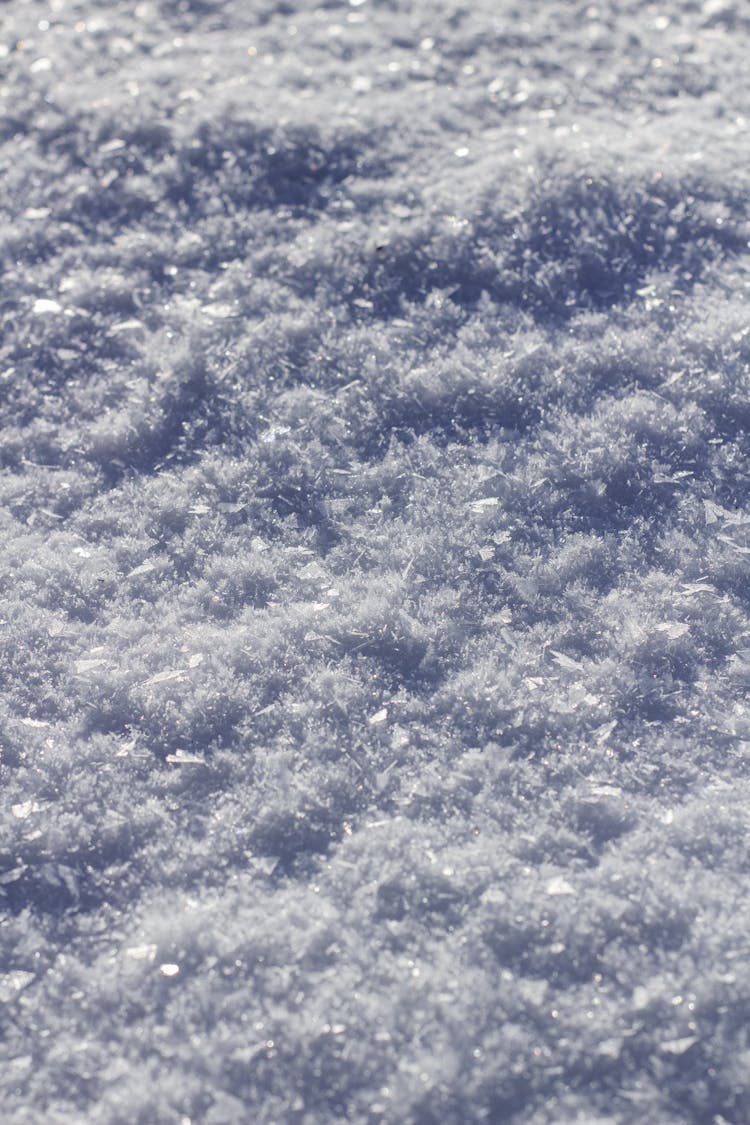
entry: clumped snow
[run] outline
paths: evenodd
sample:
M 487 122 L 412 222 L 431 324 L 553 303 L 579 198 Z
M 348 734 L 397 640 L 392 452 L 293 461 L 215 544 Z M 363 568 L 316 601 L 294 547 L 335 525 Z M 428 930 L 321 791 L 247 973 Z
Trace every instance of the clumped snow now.
M 747 14 L 740 0 L 570 2 L 320 0 L 6 0 L 2 12 L 0 440 L 0 1057 L 0 1116 L 11 1125 L 200 1125 L 714 1123 L 750 1121 L 747 1049 L 750 807 L 750 389 Z

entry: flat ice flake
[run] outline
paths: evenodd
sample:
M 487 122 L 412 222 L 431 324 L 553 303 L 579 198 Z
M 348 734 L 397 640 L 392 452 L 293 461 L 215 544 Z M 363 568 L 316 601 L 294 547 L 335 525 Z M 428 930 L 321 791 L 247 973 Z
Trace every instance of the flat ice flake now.
M 32 972 L 23 970 L 16 970 L 0 975 L 0 1002 L 7 1002 L 11 1000 L 34 980 L 36 975 Z
M 153 572 L 156 568 L 155 564 L 149 560 L 145 561 L 128 572 L 127 577 L 129 578 L 141 576 Z
M 654 993 L 645 986 L 641 985 L 635 988 L 633 992 L 632 999 L 633 1006 L 636 1011 L 640 1011 L 647 1007 L 653 998 Z
M 27 727 L 38 729 L 48 727 L 51 725 L 48 721 L 40 720 L 29 717 L 25 717 L 20 720 L 21 724 Z
M 26 865 L 22 864 L 0 874 L 0 885 L 9 885 L 18 881 L 26 870 Z
M 60 313 L 62 310 L 60 303 L 53 299 L 40 298 L 34 301 L 33 310 L 34 314 L 39 315 L 53 314 Z
M 75 670 L 77 675 L 84 675 L 91 671 L 96 670 L 110 663 L 105 658 L 84 658 L 75 661 Z
M 623 1039 L 614 1037 L 612 1038 L 603 1040 L 597 1045 L 596 1052 L 599 1057 L 616 1059 L 620 1056 L 623 1044 Z
M 739 544 L 728 535 L 720 534 L 716 536 L 716 540 L 723 543 L 740 555 L 750 555 L 750 548 Z
M 299 577 L 306 581 L 318 581 L 327 577 L 325 570 L 315 561 L 311 561 L 301 568 L 298 573 Z
M 290 427 L 281 425 L 282 426 L 271 426 L 260 435 L 260 441 L 266 444 L 273 444 L 279 436 L 282 436 L 291 432 Z
M 674 640 L 686 635 L 690 630 L 689 624 L 682 622 L 663 622 L 656 626 L 656 631 L 666 635 L 669 639 Z
M 155 959 L 157 952 L 157 946 L 151 943 L 125 948 L 125 955 L 135 960 L 146 960 L 151 962 Z
M 247 855 L 254 870 L 259 871 L 262 875 L 269 876 L 273 874 L 279 862 L 276 856 L 257 856 Z
M 501 502 L 499 497 L 486 497 L 471 502 L 469 506 L 475 512 L 481 512 L 498 506 Z
M 131 750 L 135 749 L 137 742 L 135 738 L 132 738 L 121 744 L 115 753 L 115 757 L 126 757 Z
M 690 596 L 702 593 L 707 593 L 712 595 L 716 595 L 716 591 L 715 587 L 708 583 L 703 581 L 697 581 L 680 584 L 680 592 Z
M 268 1041 L 264 1040 L 251 1044 L 246 1047 L 238 1047 L 233 1050 L 231 1055 L 232 1063 L 246 1066 L 260 1055 L 269 1050 Z
M 180 966 L 174 963 L 164 963 L 159 966 L 160 973 L 167 977 L 173 977 L 179 974 L 180 970 Z
M 607 784 L 594 784 L 589 787 L 589 794 L 594 797 L 601 798 L 608 798 L 606 797 L 618 798 L 622 796 L 622 791 L 619 787 Z
M 684 1054 L 693 1046 L 698 1042 L 698 1037 L 693 1035 L 665 1041 L 660 1046 L 661 1052 L 675 1056 L 680 1056 Z
M 595 729 L 593 733 L 595 741 L 600 745 L 607 741 L 618 725 L 618 720 L 613 720 Z
M 204 653 L 195 653 L 189 657 L 188 664 L 189 668 L 193 669 L 197 667 L 204 662 Z
M 388 716 L 388 711 L 386 707 L 383 707 L 371 716 L 369 717 L 368 722 L 371 725 L 375 725 L 380 724 L 387 720 Z
M 561 652 L 550 649 L 549 651 L 559 666 L 568 670 L 575 671 L 580 671 L 581 667 L 581 663 Z
M 576 896 L 576 889 L 562 876 L 555 876 L 546 883 L 546 893 L 550 896 L 556 897 L 561 896 Z
M 204 758 L 182 750 L 178 750 L 172 754 L 168 754 L 165 759 L 167 763 L 179 765 L 195 764 L 196 765 L 205 765 L 206 763 Z
M 31 800 L 22 802 L 11 805 L 11 811 L 13 816 L 18 819 L 26 819 L 34 812 L 38 811 L 41 807 L 37 802 Z
M 521 996 L 526 1003 L 535 1006 L 542 1004 L 549 988 L 549 984 L 546 980 L 540 979 L 518 978 L 517 985 Z
M 704 498 L 703 502 L 704 514 L 707 526 L 713 526 L 724 523 L 728 514 L 721 506 L 710 500 Z
M 144 681 L 145 685 L 149 686 L 181 679 L 184 677 L 185 669 L 174 669 L 172 670 L 165 670 L 157 673 Z
M 33 1066 L 33 1059 L 31 1055 L 21 1055 L 10 1058 L 7 1063 L 7 1066 L 11 1072 L 22 1072 L 29 1069 Z
M 402 749 L 410 743 L 410 737 L 407 729 L 399 724 L 395 724 L 392 728 L 391 733 L 391 745 L 398 749 Z
M 238 309 L 234 306 L 225 302 L 213 302 L 203 306 L 201 311 L 206 315 L 212 319 L 227 319 L 236 317 L 240 315 Z

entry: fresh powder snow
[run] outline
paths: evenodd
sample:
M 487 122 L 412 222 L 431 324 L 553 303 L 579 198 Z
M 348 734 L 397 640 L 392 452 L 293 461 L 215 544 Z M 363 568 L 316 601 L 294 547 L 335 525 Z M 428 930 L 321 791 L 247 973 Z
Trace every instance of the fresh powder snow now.
M 750 320 L 750 9 L 741 0 L 7 0 L 0 11 L 0 316 L 0 1120 L 11 1125 L 743 1125 L 750 1123 Z

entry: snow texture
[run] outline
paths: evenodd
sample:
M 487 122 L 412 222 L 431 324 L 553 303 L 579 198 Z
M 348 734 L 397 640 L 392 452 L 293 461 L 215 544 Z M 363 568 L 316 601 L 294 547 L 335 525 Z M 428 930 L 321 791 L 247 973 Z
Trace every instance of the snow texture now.
M 749 11 L 746 0 L 139 0 L 4 0 L 0 14 L 1 107 L 0 572 L 0 1119 L 9 1125 L 506 1125 L 744 1125 L 750 1121 L 750 705 Z

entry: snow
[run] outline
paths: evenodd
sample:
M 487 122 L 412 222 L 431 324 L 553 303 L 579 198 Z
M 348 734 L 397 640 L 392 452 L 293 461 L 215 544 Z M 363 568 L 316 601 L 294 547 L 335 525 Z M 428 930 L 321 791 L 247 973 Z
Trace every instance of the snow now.
M 745 1043 L 750 639 L 747 295 L 750 278 L 747 61 L 750 25 L 741 3 L 541 0 L 281 2 L 277 0 L 6 0 L 0 32 L 3 290 L 0 341 L 0 1117 L 12 1124 L 487 1123 L 747 1121 L 750 1117 Z

